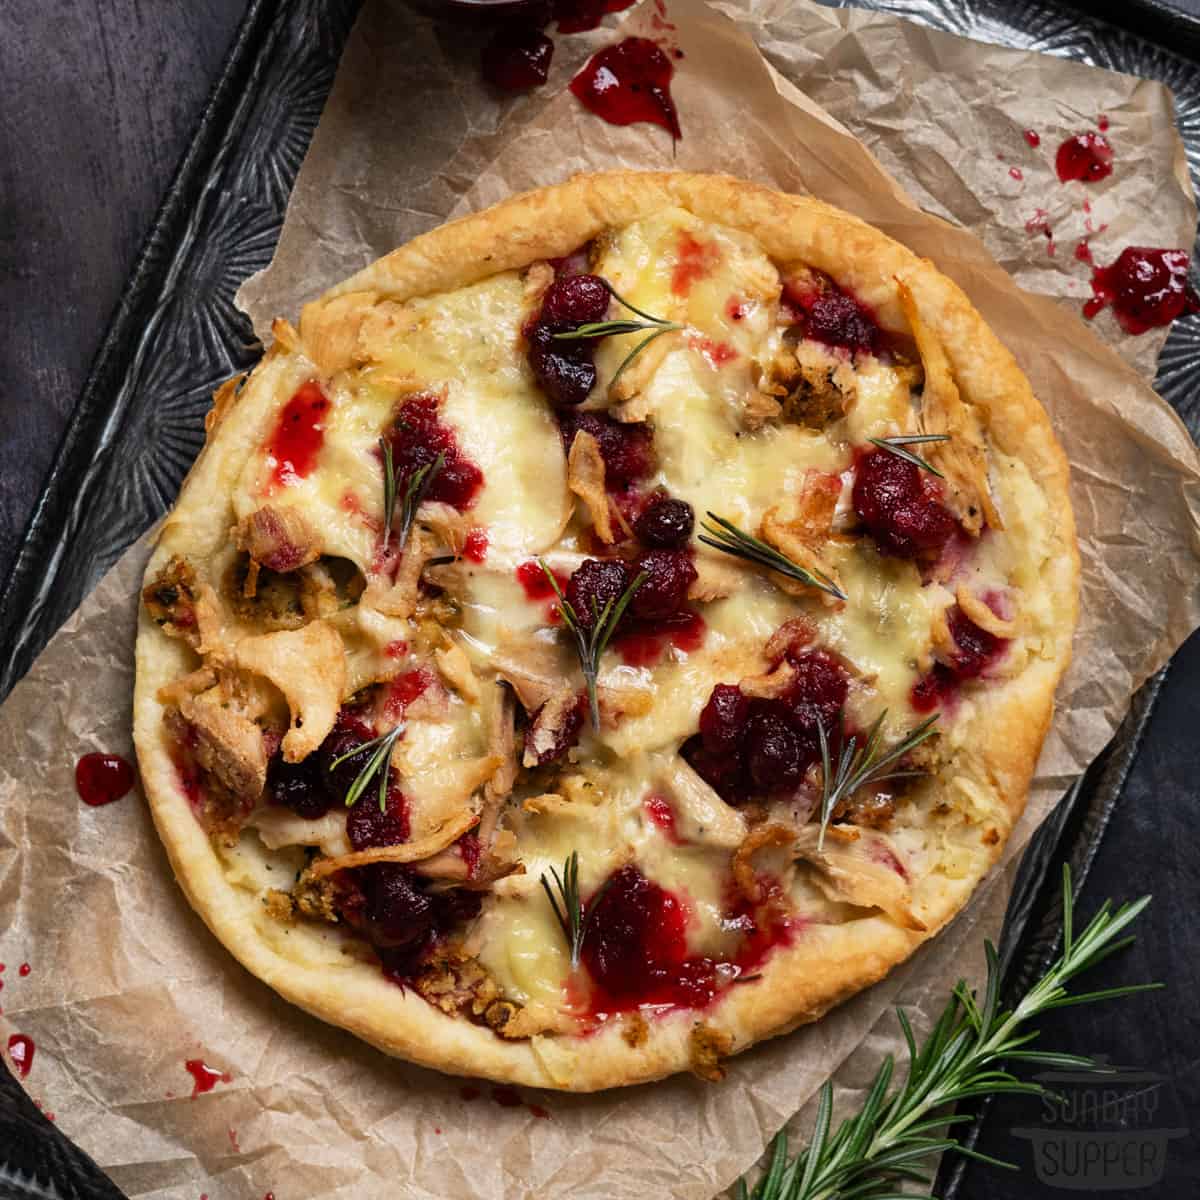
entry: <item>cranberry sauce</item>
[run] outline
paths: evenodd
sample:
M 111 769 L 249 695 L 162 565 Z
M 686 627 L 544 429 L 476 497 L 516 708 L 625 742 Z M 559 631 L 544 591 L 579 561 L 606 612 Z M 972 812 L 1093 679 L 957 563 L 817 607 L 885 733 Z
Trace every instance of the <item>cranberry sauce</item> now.
M 36 1047 L 35 1043 L 30 1036 L 19 1034 L 13 1034 L 8 1038 L 7 1047 L 9 1058 L 19 1078 L 24 1080 L 28 1076 L 33 1063 Z
M 323 444 L 325 419 L 332 405 L 315 379 L 302 385 L 283 408 L 267 447 L 268 458 L 274 486 L 288 486 L 307 476 L 312 470 Z
M 792 648 L 784 656 L 794 669 L 794 680 L 783 694 L 773 699 L 748 697 L 735 684 L 717 684 L 700 714 L 699 733 L 684 744 L 683 754 L 696 771 L 727 801 L 738 804 L 754 796 L 793 792 L 801 783 L 809 769 L 820 760 L 819 726 L 830 736 L 837 727 L 848 689 L 848 677 L 842 662 L 823 650 L 803 651 Z
M 609 13 L 614 13 L 626 10 L 634 4 L 637 0 L 554 0 L 553 12 L 559 34 L 570 34 L 589 31 L 598 27 L 603 17 Z
M 742 930 L 743 944 L 732 961 L 688 954 L 687 933 L 690 914 L 685 900 L 648 879 L 632 864 L 618 869 L 594 904 L 582 950 L 582 960 L 592 984 L 587 1011 L 594 1019 L 644 1006 L 704 1008 L 742 974 L 760 965 L 775 946 L 788 942 L 793 934 L 789 921 L 767 912 L 762 920 L 744 904 L 735 905 L 728 925 Z
M 425 499 L 446 503 L 461 511 L 471 507 L 483 482 L 483 474 L 476 465 L 463 455 L 453 430 L 441 421 L 439 415 L 440 397 L 428 394 L 421 394 L 410 398 L 401 406 L 391 427 L 385 434 L 391 447 L 394 466 L 402 494 L 405 482 L 414 472 L 434 462 L 439 454 L 444 455 L 442 468 L 426 492 Z
M 527 91 L 546 83 L 554 49 L 553 41 L 535 28 L 504 27 L 498 30 L 482 51 L 482 72 L 486 81 L 498 89 L 516 92 Z
M 651 666 L 659 662 L 669 646 L 685 654 L 696 651 L 703 643 L 708 628 L 699 612 L 689 610 L 655 621 L 641 621 L 631 624 L 614 639 L 614 647 L 626 665 L 638 667 Z
M 627 125 L 639 122 L 654 123 L 668 130 L 674 140 L 682 137 L 676 108 L 669 89 L 674 66 L 657 43 L 645 38 L 629 37 L 620 42 L 606 47 L 593 56 L 571 82 L 570 89 L 587 109 L 611 124 Z
M 680 549 L 688 545 L 694 529 L 694 512 L 692 506 L 685 501 L 660 493 L 651 496 L 634 521 L 634 531 L 638 539 L 648 547 L 667 549 Z
M 942 505 L 940 488 L 934 479 L 919 467 L 883 449 L 874 449 L 858 456 L 852 495 L 853 507 L 882 554 L 903 558 L 934 560 L 958 530 L 957 519 Z
M 883 335 L 871 311 L 827 276 L 818 276 L 817 284 L 812 286 L 786 282 L 784 286 L 784 300 L 793 310 L 804 336 L 832 347 L 845 349 L 851 352 L 879 353 L 883 347 Z
M 1166 325 L 1184 313 L 1197 311 L 1200 304 L 1186 282 L 1190 256 L 1187 251 L 1156 248 L 1128 247 L 1110 265 L 1095 268 L 1092 278 L 1093 298 L 1084 305 L 1084 315 L 1091 320 L 1109 303 L 1122 329 L 1137 336 L 1152 328 Z
M 464 558 L 477 564 L 485 563 L 489 546 L 489 539 L 485 529 L 477 527 L 470 530 L 465 539 L 462 553 Z
M 927 713 L 954 698 L 962 682 L 983 675 L 1007 650 L 1008 640 L 989 633 L 972 622 L 956 604 L 949 610 L 947 623 L 956 647 L 953 664 L 936 664 L 933 670 L 914 685 L 910 695 L 910 701 L 916 712 Z
M 211 1092 L 218 1082 L 228 1083 L 232 1080 L 230 1075 L 210 1067 L 199 1059 L 189 1059 L 184 1064 L 185 1068 L 191 1075 L 193 1079 L 193 1089 L 191 1095 L 193 1099 L 202 1094 Z
M 609 492 L 620 491 L 650 475 L 656 464 L 651 431 L 644 424 L 619 422 L 603 413 L 566 411 L 559 411 L 558 418 L 564 447 L 568 452 L 577 432 L 583 431 L 595 438 L 605 466 L 605 485 Z
M 556 605 L 557 599 L 554 589 L 542 568 L 536 560 L 529 560 L 518 565 L 515 571 L 515 575 L 524 592 L 527 599 L 535 603 L 549 601 Z M 560 589 L 565 592 L 568 582 L 568 577 L 558 572 L 553 572 Z
M 676 263 L 672 271 L 671 288 L 676 296 L 687 296 L 695 283 L 709 275 L 719 262 L 720 255 L 716 244 L 699 240 L 689 231 L 684 230 L 678 234 Z
M 551 402 L 557 406 L 574 406 L 584 402 L 597 380 L 594 358 L 596 339 L 559 340 L 556 335 L 574 331 L 584 324 L 602 321 L 608 312 L 611 296 L 605 282 L 596 275 L 584 274 L 559 275 L 546 291 L 540 313 L 523 330 L 529 344 L 528 360 L 536 380 Z
M 94 807 L 106 805 L 120 799 L 132 789 L 135 779 L 134 768 L 121 756 L 98 753 L 90 753 L 81 757 L 76 764 L 75 781 L 78 794 L 85 804 Z
M 1027 129 L 1023 131 L 1023 136 L 1028 145 L 1032 148 L 1036 148 L 1040 146 L 1041 140 L 1039 133 L 1032 129 Z
M 643 808 L 649 820 L 661 831 L 663 835 L 671 844 L 676 845 L 682 844 L 682 839 L 677 832 L 675 813 L 669 801 L 663 796 L 652 793 L 643 798 Z
M 1058 177 L 1061 182 L 1076 181 L 1091 183 L 1104 179 L 1112 173 L 1113 151 L 1107 139 L 1100 133 L 1085 132 L 1066 139 L 1058 149 L 1055 162 Z

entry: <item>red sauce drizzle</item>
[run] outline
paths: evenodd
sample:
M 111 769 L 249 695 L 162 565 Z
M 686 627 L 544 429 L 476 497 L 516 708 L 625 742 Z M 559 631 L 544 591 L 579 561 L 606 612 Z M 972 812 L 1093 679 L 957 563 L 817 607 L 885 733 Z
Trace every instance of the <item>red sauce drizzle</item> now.
M 481 565 L 486 559 L 489 543 L 487 533 L 483 528 L 477 527 L 469 531 L 465 540 L 463 554 L 469 560 Z
M 1092 183 L 1104 179 L 1112 173 L 1113 152 L 1110 144 L 1102 134 L 1087 132 L 1073 136 L 1062 143 L 1056 154 L 1056 170 L 1060 182 L 1077 181 Z
M 620 633 L 614 639 L 613 644 L 626 665 L 639 667 L 653 665 L 659 661 L 667 647 L 671 646 L 685 653 L 691 653 L 703 644 L 707 626 L 699 612 L 685 610 L 655 621 L 630 622 L 628 630 Z
M 325 417 L 332 404 L 314 379 L 302 385 L 289 401 L 280 414 L 276 427 L 267 447 L 274 487 L 288 486 L 307 476 L 312 470 L 323 444 Z
M 726 924 L 742 931 L 743 943 L 734 959 L 721 961 L 688 953 L 686 931 L 691 917 L 685 900 L 643 876 L 632 863 L 618 870 L 598 902 L 581 955 L 593 985 L 587 1009 L 594 1019 L 644 1006 L 705 1008 L 735 980 L 759 967 L 776 946 L 790 943 L 797 929 L 793 919 L 761 909 L 758 914 L 743 901 L 734 902 Z
M 676 845 L 681 844 L 681 839 L 677 833 L 675 814 L 669 802 L 665 797 L 653 793 L 645 797 L 643 804 L 645 812 L 654 825 L 659 828 L 670 843 Z
M 1040 144 L 1040 136 L 1034 129 L 1027 129 L 1023 131 L 1023 136 L 1028 145 L 1032 148 L 1037 148 Z
M 672 273 L 672 292 L 679 296 L 687 295 L 694 283 L 708 275 L 718 263 L 720 255 L 716 246 L 711 243 L 700 241 L 687 231 L 681 231 L 678 237 L 677 250 L 677 261 Z
M 1084 305 L 1084 316 L 1091 320 L 1110 303 L 1120 326 L 1129 334 L 1137 335 L 1155 327 L 1165 326 L 1184 313 L 1197 311 L 1198 301 L 1187 285 L 1188 251 L 1158 248 L 1128 247 L 1110 265 L 1095 268 L 1092 278 L 1093 298 Z
M 7 1044 L 8 1055 L 20 1079 L 24 1079 L 28 1076 L 33 1063 L 36 1046 L 32 1038 L 26 1035 L 14 1034 L 9 1037 Z
M 701 335 L 693 335 L 688 338 L 688 345 L 702 354 L 711 366 L 716 369 L 733 361 L 738 358 L 738 352 L 726 343 L 722 342 L 715 342 L 711 339 Z
M 593 56 L 571 82 L 570 89 L 587 109 L 611 124 L 622 126 L 640 122 L 654 123 L 668 130 L 675 140 L 681 137 L 678 115 L 669 88 L 674 69 L 669 59 L 655 42 L 645 38 L 630 37 L 603 49 Z
M 120 799 L 132 789 L 135 777 L 133 766 L 120 756 L 100 753 L 89 753 L 79 759 L 76 766 L 75 777 L 77 792 L 85 804 L 94 807 L 106 805 Z
M 193 1085 L 192 1098 L 211 1091 L 218 1082 L 228 1083 L 232 1080 L 230 1075 L 212 1068 L 199 1059 L 190 1059 L 185 1061 L 184 1067 L 193 1076 Z

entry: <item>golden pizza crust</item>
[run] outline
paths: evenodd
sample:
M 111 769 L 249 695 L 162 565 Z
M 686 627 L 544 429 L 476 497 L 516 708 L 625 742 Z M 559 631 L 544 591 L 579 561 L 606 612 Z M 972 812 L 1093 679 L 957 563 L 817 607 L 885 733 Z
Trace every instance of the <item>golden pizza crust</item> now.
M 979 690 L 968 735 L 956 744 L 950 786 L 971 797 L 978 820 L 966 832 L 980 843 L 959 879 L 940 874 L 914 882 L 912 904 L 926 930 L 908 930 L 882 914 L 804 930 L 793 946 L 773 953 L 757 982 L 732 987 L 705 1013 L 678 1012 L 649 1020 L 645 1037 L 628 1038 L 626 1022 L 613 1021 L 589 1037 L 542 1035 L 515 1042 L 435 1008 L 409 989 L 399 989 L 338 929 L 279 924 L 257 894 L 237 887 L 220 853 L 193 815 L 171 760 L 158 691 L 195 665 L 189 651 L 141 612 L 137 648 L 135 738 L 145 791 L 173 868 L 190 902 L 222 943 L 252 972 L 297 1005 L 386 1051 L 437 1069 L 531 1086 L 586 1091 L 653 1080 L 692 1066 L 696 1027 L 703 1023 L 705 1043 L 739 1050 L 818 1018 L 836 1004 L 878 980 L 955 915 L 998 856 L 1022 808 L 1051 715 L 1055 688 L 1067 664 L 1077 612 L 1078 561 L 1065 458 L 1046 415 L 1014 361 L 956 285 L 898 243 L 831 206 L 721 176 L 615 172 L 586 176 L 521 196 L 434 230 L 371 265 L 305 308 L 300 328 L 319 326 L 322 310 L 351 292 L 398 303 L 460 287 L 504 270 L 569 253 L 604 230 L 670 207 L 751 234 L 777 263 L 802 261 L 826 272 L 871 307 L 886 330 L 907 332 L 896 279 L 908 286 L 924 321 L 942 343 L 962 393 L 982 417 L 994 451 L 1021 461 L 1044 492 L 1054 528 L 1043 531 L 1051 548 L 1040 579 L 1041 639 L 1020 673 Z M 278 406 L 313 370 L 294 353 L 295 331 L 288 330 L 239 390 L 223 388 L 208 429 L 208 440 L 160 534 L 146 577 L 151 580 L 174 553 L 202 557 L 219 549 L 236 521 L 230 498 L 242 468 L 268 431 Z

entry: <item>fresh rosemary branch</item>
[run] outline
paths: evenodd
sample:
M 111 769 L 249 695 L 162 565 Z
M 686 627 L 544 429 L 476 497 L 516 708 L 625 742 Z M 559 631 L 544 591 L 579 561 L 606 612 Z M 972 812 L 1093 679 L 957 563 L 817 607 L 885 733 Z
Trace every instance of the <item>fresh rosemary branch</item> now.
M 944 478 L 943 474 L 923 458 L 905 448 L 910 445 L 944 442 L 950 439 L 950 434 L 925 434 L 921 435 L 909 435 L 886 438 L 868 438 L 872 444 L 940 478 Z
M 597 689 L 597 680 L 600 660 L 632 597 L 647 577 L 646 571 L 639 574 L 616 600 L 610 598 L 601 611 L 593 598 L 593 620 L 590 627 L 581 622 L 578 613 L 565 597 L 553 573 L 540 558 L 538 563 L 551 585 L 558 599 L 558 608 L 564 624 L 572 634 L 586 686 L 593 729 L 599 731 L 600 719 Z
M 613 881 L 611 875 L 594 894 L 586 907 L 582 901 L 579 889 L 579 854 L 573 850 L 564 862 L 561 876 L 555 867 L 548 868 L 553 881 L 553 887 L 545 871 L 541 874 L 540 881 L 554 912 L 570 950 L 570 960 L 572 969 L 578 968 L 583 944 L 591 917 L 596 909 L 597 902 Z
M 398 533 L 397 549 L 403 550 L 421 504 L 446 463 L 444 453 L 439 453 L 433 461 L 422 466 L 405 477 L 400 507 L 400 527 Z M 386 551 L 391 535 L 399 488 L 399 481 L 395 469 L 391 446 L 385 438 L 380 438 L 379 443 L 383 459 L 384 491 L 384 550 Z
M 714 548 L 735 557 L 767 568 L 809 586 L 816 588 L 844 601 L 848 597 L 830 577 L 819 571 L 810 571 L 765 542 L 743 531 L 725 519 L 708 510 L 706 515 L 709 520 L 701 525 L 709 536 L 701 534 L 698 540 Z
M 406 725 L 402 722 L 388 732 L 357 746 L 333 760 L 329 765 L 330 772 L 342 763 L 366 750 L 373 750 L 372 754 L 346 793 L 345 802 L 347 808 L 355 804 L 377 773 L 379 777 L 378 791 L 380 811 L 386 813 L 389 767 L 392 751 L 396 742 L 404 732 Z
M 885 1058 L 860 1110 L 831 1130 L 832 1086 L 828 1081 L 821 1090 L 813 1136 L 809 1146 L 789 1159 L 785 1131 L 772 1140 L 769 1168 L 751 1192 L 743 1178 L 736 1189 L 737 1200 L 913 1200 L 899 1189 L 909 1180 L 929 1185 L 928 1159 L 950 1149 L 977 1160 L 1012 1170 L 1014 1166 L 959 1145 L 949 1129 L 971 1117 L 946 1111 L 959 1101 L 997 1093 L 1047 1094 L 1040 1084 L 1017 1079 L 1001 1064 L 1015 1062 L 1062 1068 L 1091 1069 L 1097 1066 L 1090 1058 L 1027 1048 L 1039 1035 L 1026 1027 L 1029 1020 L 1054 1009 L 1134 994 L 1162 987 L 1157 983 L 1124 986 L 1072 994 L 1065 987 L 1073 978 L 1133 942 L 1133 936 L 1118 936 L 1146 909 L 1150 895 L 1114 909 L 1108 900 L 1078 937 L 1074 935 L 1070 870 L 1063 865 L 1063 946 L 1061 954 L 1011 1011 L 999 1008 L 1000 972 L 998 956 L 990 941 L 986 943 L 987 977 L 982 1004 L 960 979 L 941 1015 L 920 1049 L 904 1010 L 896 1010 L 910 1057 L 907 1076 L 901 1087 L 890 1091 L 895 1060 Z
M 582 324 L 577 329 L 554 334 L 555 340 L 579 340 L 600 338 L 650 330 L 648 336 L 635 345 L 618 366 L 609 383 L 611 389 L 640 352 L 665 333 L 683 329 L 684 325 L 653 316 L 626 300 L 606 282 L 606 286 L 610 294 L 618 303 L 644 319 L 634 320 L 627 318 Z
M 822 794 L 820 808 L 820 831 L 818 837 L 818 850 L 822 849 L 826 830 L 833 812 L 838 803 L 868 783 L 877 783 L 892 779 L 909 777 L 918 773 L 913 771 L 886 771 L 889 767 L 937 732 L 934 728 L 940 714 L 935 713 L 913 729 L 895 745 L 886 749 L 882 745 L 882 726 L 887 714 L 885 709 L 868 730 L 860 746 L 858 734 L 846 738 L 842 732 L 836 767 L 833 763 L 828 735 L 821 720 L 817 724 L 822 767 Z

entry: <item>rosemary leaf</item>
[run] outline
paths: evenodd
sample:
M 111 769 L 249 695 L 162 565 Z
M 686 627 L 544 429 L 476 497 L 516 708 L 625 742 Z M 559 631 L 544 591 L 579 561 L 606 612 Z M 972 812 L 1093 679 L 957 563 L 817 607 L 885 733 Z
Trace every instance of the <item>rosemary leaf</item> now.
M 439 453 L 435 459 L 409 474 L 405 481 L 403 498 L 401 502 L 400 527 L 398 533 L 398 549 L 403 550 L 406 544 L 420 507 L 429 491 L 445 464 L 445 453 Z M 390 522 L 385 531 L 390 533 Z
M 372 754 L 346 793 L 345 802 L 346 807 L 352 807 L 357 801 L 378 773 L 378 791 L 380 811 L 386 813 L 387 789 L 391 755 L 395 744 L 405 731 L 405 724 L 401 722 L 390 731 L 355 747 L 333 760 L 329 765 L 330 772 L 342 763 L 366 750 L 371 750 Z
M 540 880 L 570 950 L 571 969 L 578 969 L 584 940 L 598 901 L 614 880 L 611 875 L 596 891 L 587 905 L 583 904 L 579 888 L 579 853 L 573 850 L 564 862 L 561 874 L 553 865 L 548 872 L 551 878 L 547 879 L 547 872 L 542 873 Z
M 789 1158 L 786 1131 L 771 1141 L 767 1170 L 752 1190 L 743 1178 L 735 1191 L 740 1200 L 909 1200 L 913 1194 L 902 1192 L 903 1183 L 916 1180 L 928 1187 L 929 1177 L 916 1169 L 942 1151 L 953 1151 L 1011 1170 L 1012 1165 L 960 1145 L 951 1130 L 968 1117 L 948 1110 L 959 1099 L 1001 1092 L 1047 1096 L 1041 1084 L 1019 1080 L 999 1064 L 1011 1060 L 1097 1068 L 1089 1058 L 1019 1050 L 1038 1035 L 1026 1024 L 1046 1011 L 1070 1003 L 1088 1003 L 1161 987 L 1156 983 L 1067 995 L 1066 984 L 1118 944 L 1118 935 L 1141 914 L 1151 899 L 1148 895 L 1114 910 L 1106 903 L 1077 938 L 1072 935 L 1070 868 L 1063 866 L 1064 939 L 1061 954 L 1011 1010 L 999 1008 L 1000 964 L 993 945 L 986 943 L 988 977 L 982 1005 L 960 980 L 928 1037 L 919 1049 L 904 1010 L 896 1010 L 907 1045 L 909 1068 L 904 1084 L 892 1089 L 893 1058 L 886 1057 L 862 1106 L 831 1134 L 832 1085 L 828 1081 L 821 1090 L 815 1131 L 810 1145 Z
M 905 448 L 910 445 L 944 442 L 950 440 L 950 434 L 925 434 L 921 435 L 908 435 L 885 438 L 868 438 L 870 442 L 879 448 L 889 452 L 939 478 L 944 478 L 943 474 L 923 458 Z
M 822 591 L 840 600 L 846 601 L 847 596 L 825 572 L 808 570 L 765 542 L 745 532 L 727 520 L 708 510 L 706 514 L 708 521 L 701 524 L 706 533 L 699 536 L 701 542 L 734 557 L 750 562 Z

